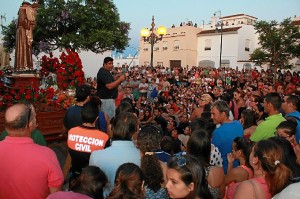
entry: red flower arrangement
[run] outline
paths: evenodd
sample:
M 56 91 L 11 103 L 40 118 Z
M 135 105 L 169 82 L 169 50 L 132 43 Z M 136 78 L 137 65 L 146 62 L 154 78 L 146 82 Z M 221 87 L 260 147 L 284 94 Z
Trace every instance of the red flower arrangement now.
M 48 76 L 49 74 L 49 72 L 54 72 L 59 68 L 60 64 L 58 58 L 54 57 L 53 58 L 53 53 L 51 52 L 48 58 L 45 54 L 42 58 L 42 61 L 41 65 L 42 69 L 41 72 L 41 76 Z
M 53 99 L 55 95 L 53 88 L 50 87 L 45 90 L 37 87 L 31 87 L 33 88 L 27 87 L 27 88 L 22 85 L 20 89 L 14 89 L 0 85 L 0 89 L 3 89 L 1 94 L 0 95 L 3 98 L 0 102 L 0 111 L 4 111 L 5 109 L 18 102 L 29 102 L 36 106 L 37 111 L 47 111 L 47 107 L 53 109 L 59 109 L 60 105 L 57 101 L 53 100 Z
M 10 87 L 6 85 L 0 80 L 0 111 L 3 111 L 15 103 L 19 102 L 23 102 L 27 101 L 35 105 L 37 111 L 49 111 L 65 109 L 74 104 L 75 100 L 73 96 L 68 95 L 67 89 L 74 88 L 78 85 L 82 84 L 85 80 L 84 75 L 81 59 L 79 57 L 78 53 L 72 51 L 67 48 L 66 53 L 62 52 L 60 56 L 61 63 L 58 58 L 54 57 L 52 53 L 48 56 L 43 56 L 41 62 L 40 77 L 48 77 L 52 73 L 56 74 L 57 78 L 57 83 L 58 89 L 54 89 L 53 85 L 49 85 L 44 89 L 32 86 L 20 85 L 20 89 L 15 89 Z M 0 69 L 0 77 L 5 75 Z
M 58 87 L 62 90 L 65 90 L 69 88 L 74 88 L 78 85 L 84 83 L 84 75 L 82 63 L 80 58 L 77 52 L 72 51 L 69 49 L 67 49 L 66 52 L 62 52 L 60 56 L 61 63 L 60 64 L 58 58 L 53 57 L 53 53 L 50 53 L 50 57 L 47 57 L 45 54 L 42 58 L 41 68 L 40 73 L 42 77 L 47 77 L 51 71 L 52 72 L 57 75 L 57 83 Z

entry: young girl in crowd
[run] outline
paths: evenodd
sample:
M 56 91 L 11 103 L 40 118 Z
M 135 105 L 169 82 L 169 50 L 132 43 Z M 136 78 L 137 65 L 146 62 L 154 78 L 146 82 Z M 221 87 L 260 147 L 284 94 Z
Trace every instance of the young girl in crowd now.
M 168 164 L 167 173 L 167 182 L 166 187 L 168 191 L 170 198 L 194 199 L 211 199 L 213 198 L 209 191 L 206 179 L 205 178 L 205 172 L 204 168 L 200 162 L 195 157 L 188 155 L 182 156 L 175 156 L 169 160 Z
M 254 171 L 254 178 L 242 182 L 237 188 L 235 193 L 234 198 L 239 199 L 241 198 L 246 199 L 254 199 L 258 198 L 271 199 L 274 195 L 278 193 L 287 186 L 292 176 L 292 172 L 283 162 L 283 152 L 281 146 L 270 140 L 263 140 L 256 143 L 252 149 L 250 156 L 250 163 Z
M 256 118 L 255 116 L 255 112 L 250 109 L 247 109 L 242 111 L 240 121 L 243 127 L 244 131 L 244 137 L 246 138 L 250 138 L 250 137 L 253 133 L 255 130 L 257 126 Z
M 64 192 L 62 191 L 54 193 L 48 196 L 47 199 L 60 199 L 64 198 L 89 199 L 103 199 L 103 189 L 104 187 L 108 181 L 106 176 L 104 172 L 99 168 L 95 166 L 89 166 L 85 168 L 83 168 L 81 173 L 77 180 L 73 182 L 70 186 L 70 191 L 68 192 Z
M 139 120 L 141 125 L 150 124 L 148 123 L 152 122 L 153 118 L 151 115 L 151 113 L 149 109 L 145 109 L 141 115 L 140 113 Z
M 201 118 L 196 119 L 190 123 L 190 128 L 192 134 L 195 130 L 204 129 L 209 133 L 211 139 L 212 135 L 212 134 L 216 126 L 212 121 L 210 112 L 206 112 L 206 111 L 202 113 Z M 223 164 L 223 158 L 222 160 L 221 154 L 218 148 L 211 144 L 210 161 L 210 165 L 223 167 L 222 166 Z M 205 117 L 204 115 L 205 113 Z
M 243 91 L 241 91 L 237 89 L 235 89 L 233 93 L 233 100 L 230 102 L 234 103 L 232 104 L 231 105 L 233 111 L 234 119 L 236 120 L 240 119 L 241 111 L 246 108 L 245 106 L 244 95 Z
M 125 90 L 123 97 L 123 100 L 125 98 L 129 98 L 134 105 L 134 97 L 132 93 L 132 91 L 130 87 L 126 87 Z
M 187 154 L 195 156 L 204 167 L 205 169 L 205 175 L 208 182 L 208 184 L 209 190 L 213 197 L 215 199 L 222 197 L 220 193 L 220 189 L 222 185 L 224 178 L 224 172 L 222 167 L 214 166 L 210 165 L 211 144 L 210 139 L 211 141 L 211 138 L 208 132 L 204 130 L 197 130 L 193 132 L 192 133 L 187 144 Z
M 105 199 L 140 199 L 145 198 L 145 195 L 143 189 L 144 189 L 144 185 L 143 184 L 144 180 L 142 172 L 140 168 L 136 165 L 132 163 L 126 163 L 122 165 L 121 165 L 116 172 L 115 185 L 112 191 L 108 197 Z
M 293 174 L 293 178 L 290 181 L 291 184 L 284 189 L 279 193 L 274 196 L 274 199 L 284 199 L 288 198 L 291 199 L 295 198 L 299 198 L 300 178 L 300 166 L 297 162 L 297 157 L 292 146 L 291 145 L 289 141 L 281 137 L 277 136 L 276 136 L 269 139 L 273 141 L 282 147 L 284 153 L 283 158 L 283 163 L 291 170 Z
M 276 135 L 285 139 L 289 141 L 294 149 L 297 143 L 296 142 L 295 134 L 296 134 L 297 123 L 293 121 L 290 119 L 286 120 L 288 121 L 284 121 L 279 124 L 276 129 Z
M 263 102 L 261 101 L 263 101 L 261 97 L 257 95 L 253 95 L 250 97 L 250 101 L 249 106 L 248 108 L 253 110 L 255 112 L 255 116 L 256 118 L 257 124 L 259 124 L 267 117 L 267 113 L 264 113 L 264 109 L 261 103 Z
M 231 153 L 227 155 L 228 163 L 228 169 L 226 177 L 225 175 L 224 185 L 227 186 L 226 197 L 228 199 L 232 199 L 234 195 L 235 190 L 239 183 L 240 182 L 253 178 L 253 171 L 250 165 L 249 161 L 249 157 L 252 149 L 252 145 L 250 140 L 246 138 L 242 137 L 238 137 L 236 138 L 235 138 L 232 144 L 232 149 L 233 149 L 232 153 Z M 233 164 L 234 160 L 239 160 L 240 164 L 241 165 L 233 169 Z
M 163 185 L 165 180 L 166 164 L 159 160 L 157 156 L 164 154 L 162 152 L 158 152 L 160 148 L 159 144 L 162 138 L 162 134 L 161 130 L 157 127 L 152 125 L 148 125 L 141 128 L 137 138 L 137 145 L 140 150 L 141 154 L 141 167 L 143 174 L 145 182 L 146 198 L 149 199 L 168 199 L 168 196 L 166 190 Z

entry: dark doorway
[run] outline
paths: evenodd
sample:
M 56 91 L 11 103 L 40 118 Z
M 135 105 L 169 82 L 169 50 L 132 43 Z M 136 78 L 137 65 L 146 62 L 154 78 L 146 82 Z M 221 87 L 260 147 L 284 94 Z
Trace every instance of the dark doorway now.
M 170 68 L 179 67 L 181 67 L 181 60 L 170 60 Z

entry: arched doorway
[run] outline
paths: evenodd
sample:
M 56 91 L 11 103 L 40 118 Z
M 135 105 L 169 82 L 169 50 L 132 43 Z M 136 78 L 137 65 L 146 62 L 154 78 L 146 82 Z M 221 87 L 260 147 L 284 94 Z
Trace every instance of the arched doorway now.
M 215 62 L 210 60 L 201 60 L 203 61 L 199 61 L 198 66 L 201 67 L 206 67 L 215 68 Z
M 250 63 L 246 63 L 243 65 L 243 69 L 246 70 L 250 70 L 252 67 Z

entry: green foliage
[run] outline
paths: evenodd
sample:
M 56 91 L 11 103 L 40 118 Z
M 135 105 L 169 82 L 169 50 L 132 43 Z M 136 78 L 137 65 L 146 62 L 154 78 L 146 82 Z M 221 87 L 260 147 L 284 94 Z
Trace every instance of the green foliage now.
M 259 43 L 261 46 L 261 48 L 255 50 L 251 56 L 251 60 L 262 60 L 265 62 L 269 62 L 270 66 L 275 68 L 275 72 L 277 68 L 285 68 L 290 67 L 289 62 L 292 58 L 300 56 L 300 36 L 299 27 L 295 26 L 292 22 L 290 18 L 288 18 L 279 23 L 276 21 L 272 21 L 268 22 L 264 21 L 259 21 L 254 24 L 255 29 L 259 35 Z
M 254 61 L 256 65 L 257 65 L 261 66 L 264 62 L 268 62 L 268 57 L 269 55 L 264 52 L 261 48 L 258 48 L 254 50 L 252 54 L 250 54 L 250 60 Z
M 33 53 L 38 54 L 41 52 L 49 52 L 58 48 L 62 49 L 69 48 L 73 50 L 90 50 L 96 53 L 101 53 L 108 50 L 115 50 L 119 52 L 123 51 L 128 45 L 129 40 L 128 35 L 130 24 L 119 20 L 120 19 L 117 8 L 111 0 L 89 0 L 85 1 L 81 0 L 45 0 L 39 2 L 36 20 L 36 24 L 33 35 Z M 5 28 L 3 32 L 6 50 L 12 51 L 15 46 L 15 40 L 16 26 L 11 24 Z
M 4 35 L 3 40 L 3 45 L 8 52 L 11 53 L 15 47 L 16 35 L 16 21 L 14 20 L 7 26 L 3 26 L 2 34 Z

